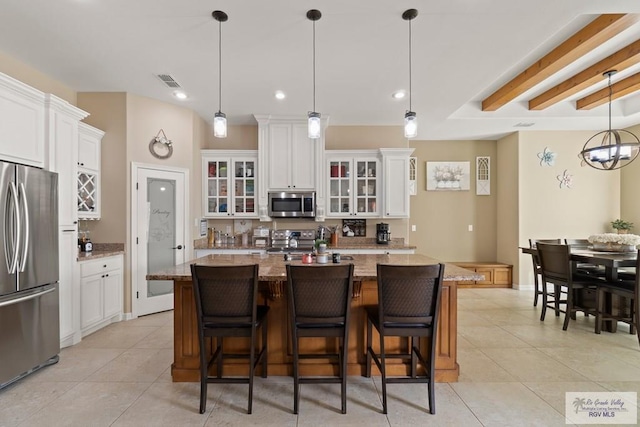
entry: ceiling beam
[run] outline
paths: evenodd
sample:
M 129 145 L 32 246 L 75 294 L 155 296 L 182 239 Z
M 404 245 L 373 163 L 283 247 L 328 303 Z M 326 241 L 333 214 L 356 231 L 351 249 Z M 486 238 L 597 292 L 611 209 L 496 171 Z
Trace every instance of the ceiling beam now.
M 598 17 L 506 84 L 482 101 L 482 111 L 495 111 L 574 61 L 637 22 L 640 15 L 626 14 L 605 14 Z
M 633 75 L 611 85 L 612 96 L 611 99 L 614 100 L 640 90 L 640 72 Z M 588 110 L 607 103 L 609 99 L 609 87 L 605 88 L 579 99 L 576 103 L 576 110 Z
M 529 110 L 542 110 L 575 94 L 602 80 L 604 72 L 611 70 L 621 71 L 640 62 L 640 39 L 606 58 L 561 83 L 529 101 Z

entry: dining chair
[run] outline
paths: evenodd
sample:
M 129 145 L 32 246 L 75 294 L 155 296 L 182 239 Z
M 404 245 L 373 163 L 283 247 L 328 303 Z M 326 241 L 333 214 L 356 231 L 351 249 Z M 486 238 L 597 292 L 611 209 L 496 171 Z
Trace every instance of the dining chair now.
M 206 411 L 207 383 L 243 383 L 249 385 L 248 404 L 248 414 L 252 414 L 252 405 L 254 373 L 257 366 L 262 362 L 262 378 L 267 378 L 267 315 L 270 307 L 258 304 L 258 265 L 206 266 L 191 264 L 191 269 L 196 309 L 200 358 L 200 414 Z M 249 358 L 249 377 L 223 377 L 223 363 L 225 358 Z M 223 340 L 228 337 L 247 337 L 251 338 L 249 354 L 223 353 Z M 261 349 L 257 352 L 257 328 L 261 328 Z M 210 375 L 210 368 L 217 362 L 216 376 Z M 205 338 L 210 338 L 211 349 L 207 349 L 205 345 Z M 213 352 L 213 338 L 216 338 L 216 348 Z
M 555 297 L 552 306 L 549 302 L 547 293 L 543 293 L 543 306 L 540 320 L 544 321 L 547 308 L 553 309 L 557 316 L 562 312 L 566 313 L 563 324 L 563 330 L 567 330 L 570 318 L 575 316 L 578 311 L 588 314 L 596 315 L 599 302 L 597 288 L 604 281 L 586 276 L 574 277 L 570 254 L 570 249 L 568 245 L 537 242 L 536 246 L 540 262 L 543 284 L 553 284 L 556 288 Z M 594 307 L 589 307 L 584 304 L 585 298 L 579 294 L 588 291 L 595 293 L 596 299 Z M 566 299 L 561 299 L 558 288 L 566 288 Z M 560 309 L 560 304 L 565 304 L 565 310 Z
M 341 412 L 346 415 L 347 407 L 346 393 L 347 383 L 347 358 L 349 331 L 349 324 L 353 286 L 353 278 L 354 264 L 340 265 L 295 265 L 287 264 L 287 283 L 293 355 L 294 397 L 294 415 L 299 413 L 299 394 L 300 384 L 319 383 L 341 383 Z M 327 377 L 300 377 L 300 359 L 329 359 L 338 361 L 338 375 Z M 338 338 L 338 353 L 300 353 L 300 339 L 309 337 Z
M 541 279 L 541 271 L 539 257 L 537 254 L 532 253 L 532 261 L 534 276 L 534 308 L 538 303 L 538 298 L 545 293 L 550 297 L 555 298 L 555 292 L 559 292 L 559 288 L 554 287 L 554 291 L 549 291 L 546 284 Z M 562 239 L 529 239 L 529 247 L 535 250 L 537 243 L 549 243 L 562 244 Z M 557 317 L 559 315 L 557 311 L 556 313 Z
M 598 308 L 596 315 L 596 333 L 599 334 L 602 329 L 602 322 L 606 320 L 615 322 L 620 321 L 627 323 L 630 327 L 630 334 L 637 333 L 639 344 L 640 344 L 640 282 L 640 277 L 636 275 L 634 280 L 630 281 L 626 280 L 622 280 L 613 282 L 609 281 L 599 287 Z M 628 313 L 623 312 L 619 314 L 614 314 L 609 304 L 609 308 L 605 309 L 606 296 L 617 296 L 628 300 Z M 638 255 L 636 263 L 636 272 L 640 267 L 640 251 L 638 251 Z
M 436 339 L 440 307 L 441 291 L 445 264 L 407 266 L 377 264 L 378 305 L 366 305 L 367 323 L 366 376 L 371 377 L 371 365 L 372 359 L 382 374 L 383 413 L 387 414 L 387 383 L 427 383 L 429 410 L 431 414 L 435 414 L 435 392 L 434 388 L 435 374 Z M 410 371 L 408 376 L 387 377 L 386 363 L 387 359 L 399 359 L 410 362 Z M 393 353 L 387 352 L 385 348 L 385 337 L 405 337 L 409 340 L 407 352 L 401 350 Z M 379 354 L 373 350 L 373 326 L 379 332 Z M 420 338 L 427 338 L 426 354 L 422 354 Z M 417 364 L 419 360 L 425 375 L 417 375 Z

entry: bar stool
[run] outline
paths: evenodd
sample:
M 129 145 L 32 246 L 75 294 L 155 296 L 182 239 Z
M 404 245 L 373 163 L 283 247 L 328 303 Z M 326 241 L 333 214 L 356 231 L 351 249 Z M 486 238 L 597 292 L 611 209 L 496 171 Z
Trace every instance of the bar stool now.
M 262 377 L 267 378 L 267 321 L 268 305 L 257 305 L 258 293 L 258 265 L 234 266 L 204 266 L 191 264 L 191 268 L 196 309 L 200 355 L 200 381 L 201 385 L 200 404 L 200 414 L 206 411 L 207 383 L 240 383 L 249 384 L 248 405 L 248 414 L 252 414 L 252 405 L 254 374 L 255 369 L 262 361 Z M 223 358 L 249 358 L 249 377 L 223 377 Z M 251 341 L 249 354 L 223 353 L 223 341 L 224 337 L 250 337 Z M 212 347 L 215 336 L 217 346 L 209 360 L 205 344 L 205 337 L 210 337 Z M 257 328 L 262 328 L 261 350 L 256 354 Z M 217 362 L 216 376 L 209 375 L 209 368 Z
M 436 337 L 440 308 L 441 291 L 445 264 L 414 266 L 384 265 L 378 263 L 377 270 L 378 294 L 378 305 L 364 306 L 367 314 L 367 345 L 366 376 L 371 377 L 371 360 L 375 362 L 382 376 L 383 413 L 387 414 L 387 383 L 428 383 L 429 412 L 435 415 L 435 396 L 434 387 L 436 344 Z M 387 378 L 385 362 L 389 358 L 409 360 L 411 364 L 410 376 Z M 389 336 L 409 338 L 409 352 L 386 353 L 384 339 Z M 380 353 L 376 354 L 372 346 L 372 327 L 376 328 L 380 336 Z M 420 337 L 428 337 L 427 354 L 423 356 L 420 350 Z M 417 376 L 417 360 L 425 370 L 425 375 Z
M 293 355 L 294 399 L 294 415 L 299 413 L 299 385 L 311 383 L 341 383 L 341 412 L 346 415 L 347 358 L 350 309 L 353 285 L 353 264 L 322 266 L 294 266 L 287 264 L 287 272 L 288 294 L 291 324 Z M 300 377 L 300 359 L 328 359 L 338 359 L 338 375 L 333 377 Z M 305 337 L 334 337 L 339 339 L 339 353 L 301 354 L 299 348 L 299 339 Z

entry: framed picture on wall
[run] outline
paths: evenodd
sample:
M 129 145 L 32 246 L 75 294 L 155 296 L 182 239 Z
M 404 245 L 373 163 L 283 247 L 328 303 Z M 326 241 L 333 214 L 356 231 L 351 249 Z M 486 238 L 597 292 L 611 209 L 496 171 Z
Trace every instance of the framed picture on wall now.
M 470 162 L 426 162 L 426 191 L 468 191 L 470 188 Z

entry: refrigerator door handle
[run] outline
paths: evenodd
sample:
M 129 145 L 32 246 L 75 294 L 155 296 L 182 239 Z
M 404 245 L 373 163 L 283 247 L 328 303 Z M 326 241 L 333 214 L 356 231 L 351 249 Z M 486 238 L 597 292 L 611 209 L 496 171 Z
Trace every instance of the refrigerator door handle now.
M 9 274 L 15 274 L 16 273 L 19 254 L 19 236 L 21 230 L 19 216 L 17 212 L 18 206 L 18 200 L 17 189 L 14 182 L 10 182 L 8 189 L 8 197 L 7 204 L 5 207 L 5 216 L 6 220 L 5 225 L 5 236 L 10 236 L 11 238 L 5 238 L 4 240 L 6 261 Z
M 32 299 L 38 298 L 42 296 L 52 292 L 57 289 L 54 287 L 49 288 L 49 289 L 30 294 L 22 297 L 0 302 L 0 307 L 8 306 Z
M 21 196 L 25 226 L 24 226 L 23 249 L 22 259 L 19 265 L 19 271 L 24 272 L 26 265 L 27 258 L 29 247 L 30 238 L 29 219 L 29 209 L 26 196 L 26 191 L 23 183 L 21 182 L 19 185 L 19 193 Z

